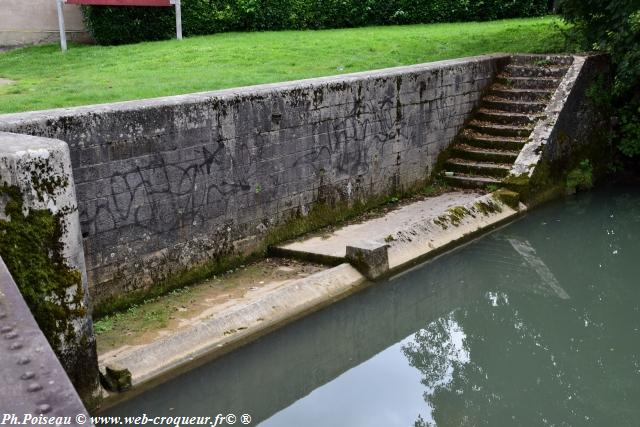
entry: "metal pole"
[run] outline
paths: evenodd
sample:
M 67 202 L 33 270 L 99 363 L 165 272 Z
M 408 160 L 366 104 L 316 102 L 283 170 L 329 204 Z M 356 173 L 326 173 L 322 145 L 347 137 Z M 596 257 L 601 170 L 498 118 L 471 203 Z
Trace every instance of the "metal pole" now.
M 178 40 L 182 40 L 182 30 L 181 9 L 181 0 L 175 0 L 176 25 L 176 35 Z
M 63 13 L 63 4 L 64 0 L 56 0 L 57 6 L 58 21 L 59 25 L 60 39 L 61 49 L 63 52 L 67 51 L 67 43 L 66 38 L 65 25 Z

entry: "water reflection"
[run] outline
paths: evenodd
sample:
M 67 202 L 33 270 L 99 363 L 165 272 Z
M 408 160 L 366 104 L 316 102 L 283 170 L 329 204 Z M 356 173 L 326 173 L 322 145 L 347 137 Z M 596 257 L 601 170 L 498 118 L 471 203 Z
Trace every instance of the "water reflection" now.
M 466 343 L 466 334 L 451 315 L 431 323 L 428 327 L 417 332 L 408 343 L 402 347 L 402 352 L 407 358 L 410 365 L 420 371 L 423 377 L 421 381 L 426 390 L 424 396 L 429 412 L 427 420 L 420 415 L 414 425 L 418 426 L 434 425 L 434 407 L 438 407 L 436 393 L 440 393 L 444 390 L 450 391 L 455 378 L 461 377 L 465 366 L 470 362 L 470 355 Z
M 205 415 L 220 412 L 250 413 L 260 426 L 404 426 L 634 425 L 640 415 L 640 290 L 638 286 L 640 243 L 640 190 L 600 191 L 550 205 L 488 237 L 386 283 L 374 287 L 262 339 L 214 363 L 198 368 L 108 412 L 112 414 Z

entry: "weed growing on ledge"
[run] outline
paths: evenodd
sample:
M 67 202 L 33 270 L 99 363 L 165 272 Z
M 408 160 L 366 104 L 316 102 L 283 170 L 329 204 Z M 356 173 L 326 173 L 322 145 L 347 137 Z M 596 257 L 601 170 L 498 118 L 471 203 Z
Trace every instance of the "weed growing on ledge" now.
M 593 187 L 593 167 L 590 161 L 588 159 L 580 162 L 579 166 L 570 171 L 566 180 L 566 189 L 568 194 L 572 194 L 579 190 L 586 190 Z

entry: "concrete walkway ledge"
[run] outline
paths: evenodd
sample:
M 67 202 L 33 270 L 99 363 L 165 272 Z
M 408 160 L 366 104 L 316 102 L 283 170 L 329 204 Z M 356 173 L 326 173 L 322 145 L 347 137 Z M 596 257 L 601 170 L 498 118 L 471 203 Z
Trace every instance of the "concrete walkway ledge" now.
M 118 371 L 128 370 L 131 376 L 131 388 L 138 392 L 216 358 L 269 332 L 347 296 L 367 285 L 366 279 L 349 264 L 344 264 L 316 273 L 308 277 L 289 282 L 267 292 L 255 294 L 192 327 L 159 339 L 148 345 L 123 348 L 100 356 L 100 365 L 103 372 L 107 369 Z M 106 406 L 114 404 L 118 397 L 106 398 Z
M 332 263 L 349 262 L 359 269 L 365 276 L 372 280 L 377 280 L 443 252 L 514 217 L 527 208 L 522 204 L 515 207 L 509 206 L 494 194 L 484 194 L 477 192 L 450 192 L 413 203 L 391 212 L 382 217 L 343 227 L 328 235 L 311 236 L 273 248 L 275 254 L 306 260 L 322 261 L 327 260 Z
M 488 232 L 526 211 L 526 206 L 521 203 L 515 207 L 510 206 L 493 194 L 489 194 L 476 197 L 471 201 L 448 208 L 441 214 L 425 222 L 417 221 L 402 229 L 394 230 L 391 235 L 393 239 L 389 246 L 389 259 L 390 273 L 394 273 L 404 269 L 449 250 L 471 239 Z

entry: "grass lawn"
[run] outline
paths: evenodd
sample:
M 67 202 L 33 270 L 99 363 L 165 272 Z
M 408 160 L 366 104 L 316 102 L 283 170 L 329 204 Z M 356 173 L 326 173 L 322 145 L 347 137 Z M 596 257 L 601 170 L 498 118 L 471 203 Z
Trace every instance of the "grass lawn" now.
M 179 42 L 175 40 L 111 47 L 72 45 L 66 54 L 60 53 L 58 45 L 30 47 L 0 54 L 0 78 L 14 80 L 14 84 L 0 85 L 0 113 L 82 105 L 162 96 L 330 75 L 498 52 L 544 53 L 561 51 L 565 48 L 558 18 L 546 17 L 487 22 L 378 27 L 315 31 L 295 31 L 248 33 L 228 33 L 189 38 Z

